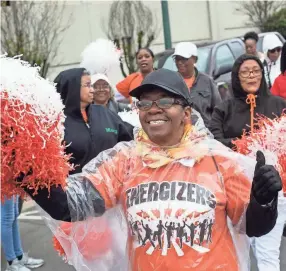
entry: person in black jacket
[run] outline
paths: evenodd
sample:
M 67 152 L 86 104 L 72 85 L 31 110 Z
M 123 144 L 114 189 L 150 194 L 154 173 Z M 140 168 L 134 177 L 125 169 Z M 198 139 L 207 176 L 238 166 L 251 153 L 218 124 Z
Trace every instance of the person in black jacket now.
M 255 125 L 255 118 L 256 114 L 263 115 L 271 119 L 281 115 L 286 106 L 286 101 L 279 97 L 271 94 L 268 88 L 265 80 L 263 66 L 261 62 L 256 56 L 246 55 L 242 55 L 236 61 L 233 67 L 232 74 L 232 84 L 234 97 L 221 103 L 219 106 L 215 107 L 212 117 L 210 129 L 216 139 L 228 147 L 233 148 L 234 146 L 232 142 L 235 139 L 241 137 L 243 130 L 250 133 Z M 258 264 L 259 271 L 269 270 L 280 271 L 279 260 L 281 239 L 284 225 L 286 222 L 286 198 L 282 196 L 278 198 L 278 216 L 276 224 L 272 231 L 263 237 L 254 239 L 254 250 Z
M 81 172 L 82 167 L 104 150 L 111 148 L 119 142 L 132 140 L 133 136 L 131 128 L 121 120 L 119 116 L 101 105 L 92 105 L 94 94 L 94 90 L 91 84 L 91 79 L 89 73 L 82 68 L 76 68 L 63 71 L 56 77 L 55 81 L 57 90 L 60 94 L 65 106 L 64 112 L 66 116 L 65 125 L 65 135 L 64 140 L 67 146 L 66 152 L 73 155 L 69 161 L 75 165 L 75 169 L 70 174 Z
M 286 106 L 286 101 L 279 97 L 271 95 L 265 80 L 264 75 L 263 65 L 257 57 L 250 55 L 241 55 L 236 61 L 233 67 L 232 74 L 232 84 L 234 97 L 222 102 L 221 104 L 215 107 L 212 116 L 209 129 L 213 134 L 216 139 L 228 147 L 233 148 L 232 141 L 242 135 L 243 131 L 249 132 L 251 128 L 251 120 L 254 120 L 256 114 L 260 114 L 272 119 L 281 115 Z M 253 116 L 251 111 L 253 107 Z

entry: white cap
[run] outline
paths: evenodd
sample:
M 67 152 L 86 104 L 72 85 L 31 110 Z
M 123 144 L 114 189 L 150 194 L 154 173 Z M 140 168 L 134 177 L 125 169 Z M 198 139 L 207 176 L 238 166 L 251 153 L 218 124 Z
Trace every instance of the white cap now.
M 189 58 L 193 56 L 198 56 L 197 47 L 194 43 L 190 42 L 181 42 L 176 45 L 174 54 L 172 55 L 176 56 L 180 56 L 185 58 Z
M 278 39 L 277 35 L 271 33 L 266 35 L 263 40 L 263 52 L 267 53 L 268 50 L 271 50 L 278 47 L 282 47 L 283 45 L 279 38 Z

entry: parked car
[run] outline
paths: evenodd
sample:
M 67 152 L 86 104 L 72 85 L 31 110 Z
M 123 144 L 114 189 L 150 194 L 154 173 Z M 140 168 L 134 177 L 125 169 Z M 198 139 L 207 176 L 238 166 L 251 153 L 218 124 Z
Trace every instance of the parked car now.
M 198 51 L 198 62 L 195 64 L 198 70 L 207 74 L 213 78 L 216 83 L 222 98 L 225 99 L 232 95 L 231 84 L 231 70 L 233 65 L 235 61 L 239 56 L 245 52 L 245 48 L 244 43 L 242 37 L 238 37 L 219 41 L 207 42 L 201 43 L 197 43 Z M 177 71 L 175 63 L 172 57 L 175 49 L 169 49 L 155 55 L 155 69 L 164 68 L 172 70 Z M 269 33 L 259 33 L 259 40 L 257 45 L 258 51 L 262 51 L 262 47 L 264 36 Z M 285 40 L 281 34 L 277 32 L 274 32 L 284 44 Z

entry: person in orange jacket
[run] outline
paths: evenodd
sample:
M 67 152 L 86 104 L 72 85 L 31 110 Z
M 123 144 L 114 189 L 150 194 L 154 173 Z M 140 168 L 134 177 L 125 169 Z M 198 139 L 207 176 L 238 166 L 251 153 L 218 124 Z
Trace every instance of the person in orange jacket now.
M 131 74 L 124 79 L 116 85 L 117 90 L 126 98 L 131 98 L 129 93 L 134 89 L 140 85 L 145 77 L 154 70 L 153 66 L 154 62 L 154 53 L 148 48 L 140 48 L 136 53 L 136 59 L 139 70 L 140 71 Z
M 257 151 L 257 163 L 249 158 L 233 152 L 211 137 L 206 130 L 199 129 L 189 121 L 192 115 L 192 102 L 187 86 L 179 73 L 164 69 L 160 69 L 147 75 L 140 86 L 133 90 L 130 94 L 138 99 L 137 106 L 142 127 L 138 129 L 134 141 L 119 143 L 112 149 L 103 152 L 84 167 L 82 173 L 68 177 L 68 186 L 65 190 L 60 186 L 50 188 L 49 199 L 47 189 L 40 189 L 36 195 L 28 188 L 24 189 L 54 220 L 75 221 L 89 221 L 97 216 L 110 216 L 110 212 L 119 205 L 122 209 L 120 220 L 122 225 L 113 232 L 112 239 L 128 233 L 127 250 L 126 256 L 120 259 L 111 253 L 102 258 L 105 264 L 106 269 L 98 269 L 98 261 L 83 261 L 77 248 L 72 249 L 76 270 L 164 271 L 205 270 L 212 271 L 220 269 L 236 271 L 240 270 L 239 254 L 245 253 L 244 262 L 247 262 L 249 250 L 238 249 L 227 224 L 228 217 L 239 232 L 244 232 L 249 236 L 261 236 L 269 232 L 275 225 L 277 213 L 277 196 L 282 187 L 280 175 L 274 167 L 266 164 L 264 154 Z M 65 238 L 72 243 L 76 237 L 72 235 Z M 116 247 L 121 244 L 115 241 L 111 246 Z M 79 237 L 84 238 L 88 233 L 88 226 L 86 232 Z M 130 229 L 124 231 L 128 223 Z M 122 264 L 128 262 L 128 268 Z M 180 225 L 183 229 L 175 230 Z
M 278 96 L 282 97 L 282 98 L 286 99 L 286 43 L 283 44 L 281 55 L 281 64 L 280 62 L 281 68 L 281 73 L 275 80 L 273 85 L 271 89 L 272 94 Z

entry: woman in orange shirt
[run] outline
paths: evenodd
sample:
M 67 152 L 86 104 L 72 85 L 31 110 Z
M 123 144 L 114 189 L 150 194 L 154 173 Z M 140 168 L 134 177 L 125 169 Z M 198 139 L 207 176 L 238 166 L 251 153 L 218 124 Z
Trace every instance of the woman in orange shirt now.
M 131 98 L 129 94 L 129 92 L 139 86 L 147 74 L 151 73 L 153 71 L 154 57 L 154 53 L 148 48 L 142 48 L 137 51 L 136 55 L 136 59 L 139 70 L 139 72 L 132 73 L 116 85 L 117 90 L 125 97 L 127 98 Z

